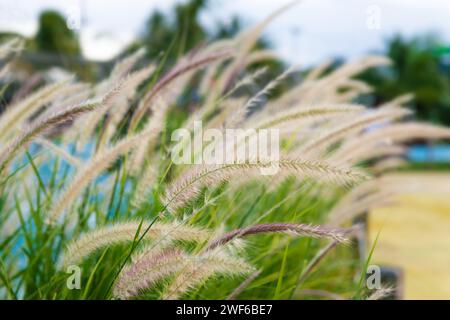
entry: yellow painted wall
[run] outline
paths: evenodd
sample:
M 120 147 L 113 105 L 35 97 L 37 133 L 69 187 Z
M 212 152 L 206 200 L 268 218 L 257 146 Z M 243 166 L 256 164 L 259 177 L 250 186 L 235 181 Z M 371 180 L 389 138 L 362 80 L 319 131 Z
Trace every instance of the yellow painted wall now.
M 450 174 L 431 175 L 424 174 L 423 179 L 435 179 L 436 183 L 425 183 L 423 192 L 418 193 L 401 195 L 395 205 L 383 208 L 373 209 L 368 216 L 369 247 L 380 231 L 380 234 L 373 258 L 372 263 L 380 265 L 395 267 L 402 269 L 404 277 L 403 299 L 450 299 L 450 193 L 447 197 L 445 192 L 436 192 L 441 185 L 444 189 L 450 187 Z

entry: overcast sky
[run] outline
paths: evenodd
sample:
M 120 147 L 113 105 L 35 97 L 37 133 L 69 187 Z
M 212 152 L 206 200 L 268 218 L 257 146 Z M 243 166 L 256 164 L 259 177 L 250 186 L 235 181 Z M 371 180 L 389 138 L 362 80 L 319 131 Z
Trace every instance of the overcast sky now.
M 446 43 L 450 45 L 450 0 L 303 0 L 302 2 L 278 18 L 266 29 L 266 34 L 272 41 L 280 55 L 293 63 L 311 64 L 335 56 L 354 58 L 370 51 L 380 51 L 383 47 L 383 42 L 390 36 L 398 32 L 410 36 L 420 33 L 431 32 L 438 33 Z M 184 0 L 64 0 L 0 0 L 0 31 L 16 31 L 29 36 L 36 31 L 39 12 L 49 8 L 57 9 L 67 16 L 71 26 L 77 29 L 80 13 L 83 19 L 79 30 L 84 54 L 90 59 L 105 60 L 114 56 L 140 32 L 147 17 L 157 8 L 166 12 L 170 11 L 174 4 Z M 226 21 L 236 14 L 242 17 L 245 23 L 249 25 L 259 21 L 290 0 L 211 0 L 210 8 L 200 18 L 207 27 L 213 25 L 215 21 Z

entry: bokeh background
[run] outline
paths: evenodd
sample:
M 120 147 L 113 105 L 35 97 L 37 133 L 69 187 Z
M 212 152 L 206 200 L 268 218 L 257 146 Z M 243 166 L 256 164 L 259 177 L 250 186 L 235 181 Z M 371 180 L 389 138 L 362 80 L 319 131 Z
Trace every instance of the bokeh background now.
M 328 59 L 334 59 L 338 64 L 371 52 L 386 54 L 393 60 L 394 64 L 391 69 L 365 74 L 363 78 L 376 88 L 376 101 L 385 100 L 406 92 L 414 93 L 416 98 L 414 107 L 420 117 L 444 124 L 450 124 L 450 94 L 449 85 L 450 51 L 450 25 L 446 22 L 450 12 L 450 3 L 444 0 L 420 1 L 386 1 L 347 0 L 338 2 L 329 0 L 309 1 L 305 0 L 268 26 L 260 45 L 274 50 L 280 58 L 273 63 L 284 64 L 300 64 L 306 68 Z M 29 1 L 19 0 L 0 0 L 0 39 L 13 35 L 20 35 L 27 39 L 28 54 L 24 58 L 28 68 L 42 68 L 59 64 L 89 79 L 101 77 L 110 69 L 114 61 L 142 45 L 148 49 L 148 58 L 155 58 L 167 49 L 167 45 L 177 37 L 181 37 L 174 44 L 173 55 L 181 54 L 204 42 L 233 35 L 245 27 L 260 21 L 281 6 L 290 2 L 285 0 L 275 2 L 267 0 L 251 1 L 220 0 L 166 1 L 145 1 L 130 0 L 124 5 L 122 1 L 100 1 L 71 0 L 62 2 L 54 0 Z

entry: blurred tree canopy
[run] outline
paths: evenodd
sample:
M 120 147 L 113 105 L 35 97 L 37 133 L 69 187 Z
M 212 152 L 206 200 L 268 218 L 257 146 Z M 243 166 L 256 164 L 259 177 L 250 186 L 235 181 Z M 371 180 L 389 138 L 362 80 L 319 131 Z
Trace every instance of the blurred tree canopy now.
M 168 45 L 172 43 L 173 47 L 171 51 L 175 54 L 181 54 L 191 49 L 207 39 L 208 34 L 205 28 L 199 23 L 199 15 L 202 9 L 206 7 L 208 0 L 193 0 L 185 4 L 180 4 L 175 7 L 174 12 L 174 20 L 172 21 L 167 17 L 158 11 L 154 12 L 148 20 L 141 39 L 147 48 L 149 56 L 154 57 L 158 55 L 161 51 L 167 50 Z
M 388 40 L 386 54 L 392 61 L 392 67 L 373 69 L 364 73 L 361 78 L 366 81 L 375 88 L 375 95 L 376 103 L 385 102 L 405 93 L 412 93 L 415 97 L 411 106 L 419 118 L 443 124 L 450 125 L 450 64 L 449 60 L 450 50 L 441 44 L 438 38 L 432 35 L 418 36 L 410 40 L 398 35 Z
M 406 93 L 413 93 L 415 98 L 411 105 L 419 118 L 443 124 L 450 125 L 450 46 L 444 46 L 437 36 L 429 35 L 417 36 L 411 39 L 398 35 L 390 39 L 386 44 L 385 54 L 391 58 L 393 66 L 371 69 L 359 77 L 374 87 L 373 99 L 375 104 L 380 104 Z M 164 67 L 171 67 L 178 57 L 198 46 L 215 40 L 234 36 L 244 28 L 240 18 L 236 16 L 224 22 L 217 22 L 215 26 L 204 27 L 199 19 L 201 14 L 214 0 L 191 0 L 175 6 L 169 15 L 159 11 L 153 12 L 149 17 L 138 39 L 118 56 L 122 57 L 145 46 L 148 60 L 164 62 Z M 24 54 L 24 61 L 29 64 L 30 69 L 42 69 L 56 65 L 74 72 L 84 80 L 92 80 L 96 78 L 94 65 L 83 59 L 81 48 L 77 34 L 68 28 L 64 17 L 56 11 L 45 11 L 40 15 L 38 30 L 35 37 L 27 40 L 27 50 Z M 265 82 L 282 72 L 284 66 L 280 59 L 263 62 L 269 66 L 269 71 L 261 81 Z M 257 44 L 258 49 L 271 48 L 270 42 L 263 38 Z M 111 69 L 114 60 L 101 68 Z M 12 36 L 6 33 L 0 36 L 5 38 Z M 260 62 L 251 68 L 261 67 Z M 105 70 L 98 74 L 105 74 Z
M 150 15 L 142 31 L 137 40 L 123 51 L 118 58 L 123 57 L 142 47 L 146 48 L 146 57 L 148 60 L 161 62 L 164 70 L 172 67 L 177 59 L 196 47 L 203 45 L 216 40 L 233 37 L 243 29 L 243 25 L 239 16 L 231 17 L 226 23 L 222 22 L 218 22 L 213 26 L 203 26 L 200 20 L 200 15 L 203 11 L 208 9 L 208 5 L 216 2 L 209 0 L 191 0 L 184 3 L 176 4 L 170 14 L 165 14 L 157 10 Z M 261 79 L 262 82 L 268 82 L 283 71 L 283 61 L 273 59 L 264 61 L 264 66 L 269 67 L 267 72 Z M 186 90 L 185 95 L 179 101 L 196 101 L 197 97 L 194 87 Z M 266 39 L 262 38 L 256 44 L 256 49 L 265 49 L 272 46 Z M 261 67 L 263 63 L 259 62 L 251 66 L 251 70 Z M 272 93 L 275 95 L 281 90 L 278 88 Z
M 44 11 L 39 18 L 39 25 L 38 30 L 34 39 L 34 43 L 36 51 L 44 52 L 67 55 L 68 56 L 81 56 L 81 50 L 77 35 L 67 27 L 64 17 L 59 13 L 55 11 Z
M 152 60 L 164 54 L 168 64 L 195 47 L 208 42 L 220 39 L 232 37 L 242 30 L 243 27 L 240 18 L 236 16 L 230 18 L 228 23 L 218 22 L 214 27 L 209 29 L 201 24 L 199 19 L 200 15 L 203 11 L 208 9 L 208 5 L 214 2 L 209 0 L 191 0 L 185 3 L 175 5 L 172 15 L 166 15 L 159 11 L 153 12 L 148 19 L 141 34 L 136 42 L 129 46 L 121 55 L 121 57 L 143 46 L 146 47 L 147 57 Z M 256 46 L 259 48 L 266 48 L 270 47 L 270 43 L 266 39 L 261 39 Z
M 147 59 L 155 59 L 164 53 L 168 62 L 174 60 L 180 55 L 186 52 L 207 39 L 208 33 L 204 27 L 200 23 L 198 18 L 201 11 L 206 8 L 208 0 L 192 0 L 184 4 L 177 4 L 174 9 L 174 17 L 172 18 L 157 10 L 152 13 L 145 24 L 143 31 L 135 42 L 125 49 L 120 56 L 124 56 L 134 51 L 143 46 L 146 48 Z
M 46 10 L 41 13 L 39 17 L 38 29 L 34 37 L 28 41 L 29 50 L 24 58 L 31 63 L 35 69 L 45 69 L 49 67 L 56 66 L 61 67 L 69 71 L 74 73 L 83 80 L 95 80 L 94 71 L 94 65 L 88 61 L 83 57 L 81 47 L 77 33 L 68 28 L 65 17 L 56 11 L 50 10 Z
M 74 73 L 83 80 L 95 80 L 95 65 L 87 60 L 83 57 L 81 47 L 77 33 L 67 27 L 66 20 L 59 12 L 51 10 L 45 10 L 39 16 L 37 32 L 33 37 L 28 38 L 12 33 L 0 33 L 0 40 L 5 40 L 12 37 L 16 37 L 23 38 L 25 42 L 25 49 L 20 56 L 18 63 L 22 69 L 27 71 L 31 76 L 37 70 L 45 70 L 52 67 L 60 67 L 70 72 Z

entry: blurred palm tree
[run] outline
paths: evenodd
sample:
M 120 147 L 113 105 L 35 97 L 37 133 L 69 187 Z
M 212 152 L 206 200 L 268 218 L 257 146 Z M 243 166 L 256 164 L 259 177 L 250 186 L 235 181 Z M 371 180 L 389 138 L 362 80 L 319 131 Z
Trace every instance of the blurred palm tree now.
M 392 67 L 370 70 L 362 75 L 362 79 L 374 86 L 376 103 L 386 102 L 402 94 L 409 93 L 414 94 L 415 98 L 411 105 L 420 119 L 429 120 L 438 123 L 450 125 L 450 72 L 449 53 L 436 36 L 430 35 L 419 36 L 409 40 L 397 34 L 387 44 L 386 53 L 392 61 Z

